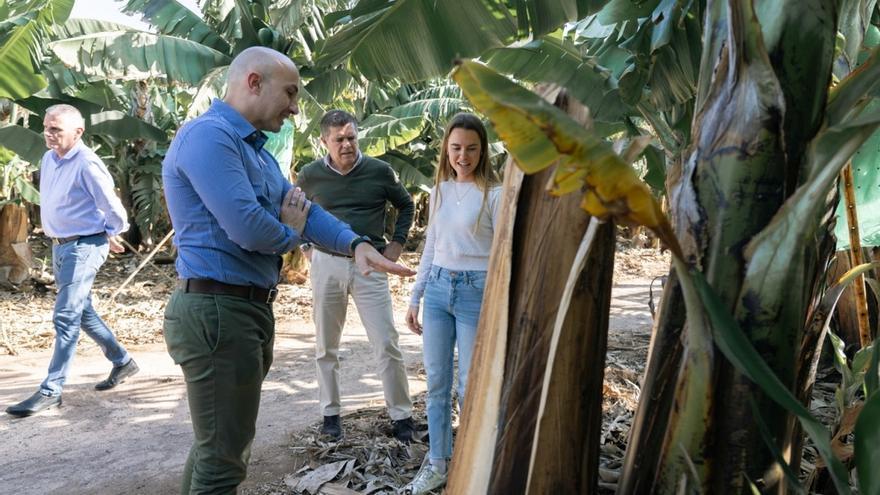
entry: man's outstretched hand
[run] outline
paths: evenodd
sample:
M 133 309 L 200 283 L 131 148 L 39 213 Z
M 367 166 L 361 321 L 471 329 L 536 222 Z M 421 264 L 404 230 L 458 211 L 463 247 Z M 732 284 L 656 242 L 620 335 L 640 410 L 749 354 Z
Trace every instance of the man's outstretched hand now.
M 374 271 L 382 272 L 407 277 L 416 275 L 415 271 L 405 266 L 391 261 L 380 253 L 368 242 L 362 242 L 355 247 L 354 258 L 360 272 L 365 276 Z

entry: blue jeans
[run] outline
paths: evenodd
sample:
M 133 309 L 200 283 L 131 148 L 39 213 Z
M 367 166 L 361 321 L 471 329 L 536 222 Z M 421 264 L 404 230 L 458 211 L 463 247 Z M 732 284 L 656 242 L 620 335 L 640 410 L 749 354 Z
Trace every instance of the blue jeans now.
M 97 273 L 108 256 L 109 246 L 106 237 L 102 234 L 82 238 L 78 240 L 54 246 L 52 250 L 54 275 L 58 291 L 53 316 L 53 321 L 56 333 L 55 345 L 47 376 L 39 388 L 44 395 L 57 396 L 61 394 L 75 351 L 81 328 L 100 346 L 105 356 L 116 366 L 124 365 L 131 359 L 126 350 L 119 344 L 111 331 L 95 311 L 92 305 L 90 292 Z
M 475 341 L 487 271 L 452 271 L 432 265 L 425 290 L 423 317 L 423 355 L 427 378 L 427 411 L 430 447 L 428 455 L 430 459 L 445 459 L 452 456 L 452 434 L 451 421 L 454 350 L 457 343 L 459 358 L 459 380 L 458 387 L 459 407 L 463 405 L 466 383 Z

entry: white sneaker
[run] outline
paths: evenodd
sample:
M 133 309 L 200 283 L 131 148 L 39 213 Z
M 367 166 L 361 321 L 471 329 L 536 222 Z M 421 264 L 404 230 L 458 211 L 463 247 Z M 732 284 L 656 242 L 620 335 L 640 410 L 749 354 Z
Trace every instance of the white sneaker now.
M 430 462 L 426 462 L 411 482 L 405 486 L 402 493 L 412 495 L 422 495 L 427 493 L 446 484 L 448 473 L 440 473 L 434 469 Z

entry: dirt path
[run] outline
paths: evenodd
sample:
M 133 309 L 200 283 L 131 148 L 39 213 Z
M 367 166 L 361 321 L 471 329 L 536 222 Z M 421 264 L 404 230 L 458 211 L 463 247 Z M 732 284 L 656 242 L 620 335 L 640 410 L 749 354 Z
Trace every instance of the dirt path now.
M 0 412 L 0 494 L 101 494 L 177 494 L 181 471 L 192 439 L 192 434 L 181 373 L 168 357 L 162 344 L 128 345 L 142 372 L 116 389 L 106 392 L 94 392 L 93 385 L 107 375 L 110 366 L 94 345 L 82 340 L 64 396 L 64 407 L 21 420 Z M 302 297 L 286 303 L 288 313 L 279 316 L 274 363 L 265 383 L 248 478 L 242 488 L 251 489 L 279 479 L 293 470 L 289 448 L 291 434 L 314 425 L 319 419 L 313 355 L 314 333 L 312 323 L 289 308 L 309 302 Z M 609 346 L 609 370 L 623 362 L 621 369 L 634 369 L 632 362 L 644 359 L 651 322 L 647 301 L 652 274 L 626 267 L 616 275 L 612 304 Z M 352 307 L 343 340 L 341 377 L 345 412 L 383 404 L 381 384 L 372 367 L 373 360 L 365 333 Z M 51 350 L 29 351 L 17 356 L 0 354 L 0 410 L 31 395 L 43 379 Z M 400 335 L 413 394 L 424 392 L 420 339 L 406 331 Z M 8 303 L 5 316 L 17 314 L 45 327 L 47 301 L 38 298 L 23 311 L 21 302 Z M 140 324 L 116 321 L 130 332 L 147 331 L 156 323 L 142 317 Z M 394 307 L 399 329 L 403 329 L 404 297 Z M 644 264 L 643 256 L 632 256 L 617 261 Z M 662 259 L 654 262 L 653 272 L 661 273 L 666 270 Z M 638 381 L 637 373 L 628 373 L 629 380 Z M 126 304 L 148 303 L 146 299 Z
M 182 375 L 160 344 L 129 348 L 141 368 L 141 373 L 109 392 L 97 392 L 91 387 L 106 376 L 110 365 L 97 350 L 92 348 L 76 357 L 68 384 L 65 388 L 63 407 L 24 419 L 17 419 L 5 414 L 0 415 L 0 494 L 161 494 L 177 492 L 182 467 L 192 440 L 192 435 Z M 307 427 L 319 419 L 313 356 L 314 332 L 310 322 L 280 322 L 275 349 L 275 361 L 263 387 L 261 408 L 246 487 L 288 473 L 284 452 L 290 433 Z M 345 412 L 383 403 L 380 381 L 371 368 L 372 355 L 362 326 L 351 325 L 346 331 L 343 342 L 341 377 Z M 0 405 L 6 406 L 29 396 L 43 378 L 50 355 L 49 350 L 18 356 L 0 355 Z M 414 335 L 402 333 L 401 340 L 410 379 L 410 391 L 414 394 L 424 391 L 424 382 L 416 376 L 420 360 L 420 342 Z

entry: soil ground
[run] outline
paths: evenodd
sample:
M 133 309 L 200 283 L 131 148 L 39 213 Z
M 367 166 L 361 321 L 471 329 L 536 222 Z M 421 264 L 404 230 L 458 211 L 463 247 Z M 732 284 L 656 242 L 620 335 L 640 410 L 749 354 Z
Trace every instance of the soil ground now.
M 192 436 L 182 374 L 166 354 L 161 335 L 161 313 L 171 288 L 172 266 L 149 266 L 111 301 L 113 294 L 141 260 L 130 256 L 109 259 L 94 285 L 100 311 L 140 365 L 141 372 L 110 392 L 96 392 L 92 386 L 108 374 L 110 366 L 90 339 L 82 340 L 65 390 L 63 406 L 29 418 L 17 419 L 0 414 L 0 494 L 175 494 Z M 314 332 L 310 314 L 310 292 L 307 285 L 284 285 L 276 305 L 277 331 L 274 363 L 263 387 L 260 413 L 247 482 L 242 487 L 242 493 L 291 493 L 298 473 L 338 454 L 337 447 L 327 447 L 315 435 L 319 418 L 313 356 Z M 669 258 L 649 249 L 627 249 L 618 254 L 613 295 L 605 387 L 602 484 L 613 487 L 626 433 L 638 398 L 638 384 L 648 347 L 652 320 L 647 306 L 652 279 L 667 272 Z M 12 291 L 0 289 L 0 405 L 4 408 L 31 395 L 43 378 L 52 351 L 51 309 L 54 298 L 52 287 L 36 283 Z M 343 343 L 341 374 L 347 440 L 369 451 L 414 458 L 425 449 L 420 445 L 406 447 L 389 438 L 380 382 L 373 369 L 370 346 L 354 308 L 350 307 Z M 412 394 L 419 398 L 425 389 L 420 339 L 406 331 L 403 323 L 410 281 L 395 279 L 391 285 Z M 363 480 L 375 494 L 398 486 L 402 475 L 392 473 L 390 480 L 371 475 Z M 46 244 L 38 239 L 33 242 L 38 259 L 45 259 Z M 659 301 L 659 280 L 654 282 L 655 300 Z M 408 471 L 418 467 L 418 458 L 407 465 Z M 417 256 L 409 254 L 405 260 L 414 265 Z M 423 413 L 418 399 L 417 418 Z

